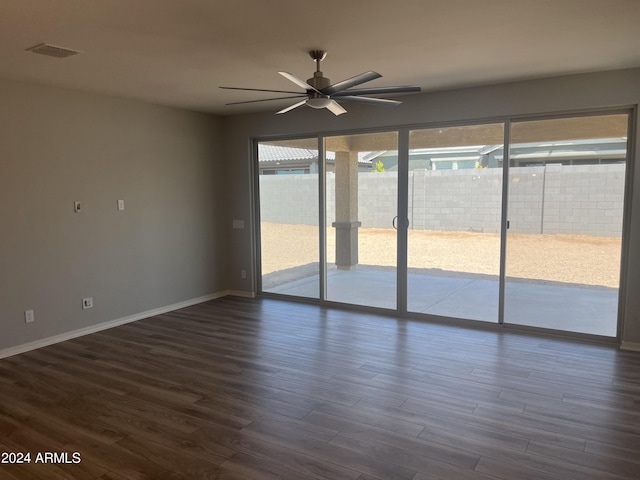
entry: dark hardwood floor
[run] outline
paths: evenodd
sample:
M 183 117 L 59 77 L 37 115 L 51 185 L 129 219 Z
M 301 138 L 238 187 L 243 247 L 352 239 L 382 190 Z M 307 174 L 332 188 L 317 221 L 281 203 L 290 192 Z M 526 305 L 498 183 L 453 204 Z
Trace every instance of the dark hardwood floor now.
M 446 480 L 515 479 L 640 479 L 640 356 L 613 348 L 506 332 L 490 332 L 423 323 L 275 300 L 228 297 L 0 360 L 0 452 L 31 453 L 31 464 L 0 464 L 0 479 L 215 479 Z M 35 463 L 37 453 L 79 454 L 79 463 Z

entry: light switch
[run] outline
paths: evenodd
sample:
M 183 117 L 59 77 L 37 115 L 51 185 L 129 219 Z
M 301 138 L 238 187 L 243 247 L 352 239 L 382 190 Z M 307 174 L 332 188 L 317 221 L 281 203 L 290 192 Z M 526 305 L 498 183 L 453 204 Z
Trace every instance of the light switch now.
M 121 211 L 125 210 L 125 207 L 124 200 L 118 200 L 117 202 L 118 210 Z

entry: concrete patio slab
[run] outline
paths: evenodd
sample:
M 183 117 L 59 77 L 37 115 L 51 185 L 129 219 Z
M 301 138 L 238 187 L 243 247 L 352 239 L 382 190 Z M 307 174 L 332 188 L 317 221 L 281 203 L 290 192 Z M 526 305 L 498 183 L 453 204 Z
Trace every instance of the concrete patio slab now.
M 613 337 L 617 334 L 617 321 L 618 289 L 612 288 L 579 286 L 556 282 L 549 284 L 540 284 L 530 281 L 508 280 L 505 287 L 505 323 Z M 412 312 L 497 323 L 498 313 L 498 279 L 466 277 L 451 271 L 451 275 L 431 275 L 410 273 L 408 277 L 408 310 Z M 327 276 L 327 300 L 342 303 L 392 309 L 396 309 L 396 273 L 393 269 L 381 270 L 365 267 L 359 267 L 352 270 L 330 270 Z M 270 288 L 265 291 L 295 296 L 319 298 L 319 281 L 317 275 L 288 282 Z

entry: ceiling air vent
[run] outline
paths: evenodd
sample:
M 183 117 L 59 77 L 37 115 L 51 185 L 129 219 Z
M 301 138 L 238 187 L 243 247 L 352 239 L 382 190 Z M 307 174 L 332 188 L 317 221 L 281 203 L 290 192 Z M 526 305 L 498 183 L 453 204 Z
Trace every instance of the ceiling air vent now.
M 78 54 L 83 52 L 53 45 L 42 43 L 26 49 L 26 51 L 58 58 L 64 58 Z

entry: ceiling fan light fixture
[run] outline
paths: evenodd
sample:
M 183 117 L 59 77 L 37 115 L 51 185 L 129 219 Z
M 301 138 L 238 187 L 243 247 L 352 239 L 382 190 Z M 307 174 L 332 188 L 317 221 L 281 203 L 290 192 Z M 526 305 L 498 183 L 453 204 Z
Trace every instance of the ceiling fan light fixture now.
M 331 103 L 331 99 L 327 97 L 319 97 L 317 98 L 311 98 L 306 101 L 306 104 L 311 107 L 316 109 L 320 109 L 325 108 Z

